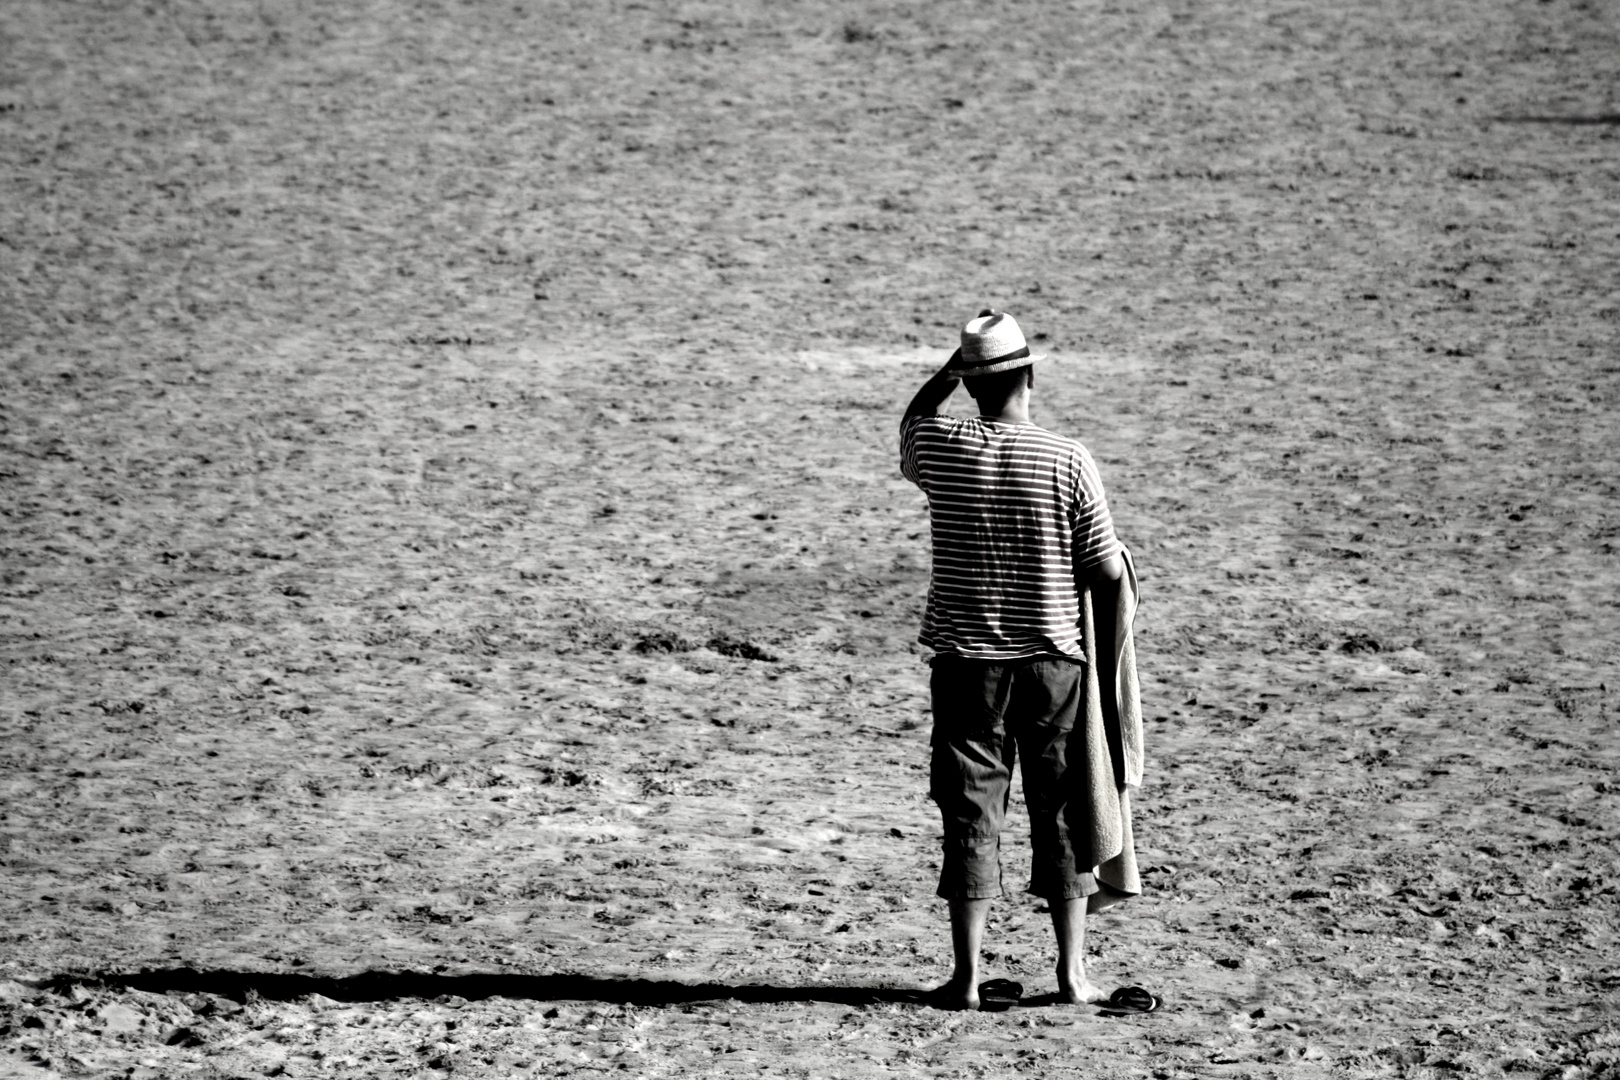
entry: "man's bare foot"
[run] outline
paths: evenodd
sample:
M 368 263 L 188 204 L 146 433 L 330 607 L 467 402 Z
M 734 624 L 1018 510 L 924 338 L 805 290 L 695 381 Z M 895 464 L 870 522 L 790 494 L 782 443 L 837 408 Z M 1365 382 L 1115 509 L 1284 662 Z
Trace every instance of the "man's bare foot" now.
M 1078 980 L 1069 978 L 1060 973 L 1058 977 L 1059 997 L 1070 1004 L 1078 1005 L 1095 1003 L 1107 999 L 1107 993 L 1081 976 Z
M 930 1006 L 941 1009 L 956 1011 L 978 1011 L 982 1004 L 975 980 L 954 978 L 927 993 L 926 998 Z

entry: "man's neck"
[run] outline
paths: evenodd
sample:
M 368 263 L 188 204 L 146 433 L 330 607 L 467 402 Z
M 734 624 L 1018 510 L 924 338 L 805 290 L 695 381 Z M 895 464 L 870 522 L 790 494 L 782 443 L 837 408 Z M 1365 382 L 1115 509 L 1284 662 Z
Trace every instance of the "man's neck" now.
M 1022 424 L 1030 422 L 1029 411 L 1027 404 L 1010 402 L 1005 406 L 996 410 L 981 410 L 980 419 L 988 421 L 1009 424 Z
M 976 401 L 980 408 L 980 419 L 1008 424 L 1024 424 L 1030 422 L 1030 406 L 1031 396 L 1027 387 L 1015 391 L 999 402 L 993 399 Z

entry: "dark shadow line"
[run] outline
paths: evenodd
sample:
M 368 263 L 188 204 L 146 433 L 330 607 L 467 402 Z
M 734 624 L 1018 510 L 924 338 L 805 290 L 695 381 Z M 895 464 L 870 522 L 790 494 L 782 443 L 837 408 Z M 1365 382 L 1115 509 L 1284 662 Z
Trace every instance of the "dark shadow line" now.
M 1495 122 L 1512 123 L 1529 123 L 1574 126 L 1620 125 L 1620 114 L 1606 114 L 1561 116 L 1539 115 L 1497 116 L 1492 118 Z
M 443 975 L 407 972 L 369 971 L 346 977 L 225 971 L 181 968 L 79 976 L 61 975 L 46 981 L 46 988 L 65 989 L 74 984 L 160 993 L 205 993 L 244 1002 L 254 997 L 285 1002 L 313 994 L 345 1002 L 380 1002 L 407 998 L 434 999 L 451 996 L 473 1001 L 496 997 L 536 1001 L 581 1001 L 663 1007 L 703 1001 L 732 1000 L 754 1004 L 823 1002 L 849 1006 L 868 1006 L 883 1003 L 926 1004 L 924 991 L 877 987 L 737 985 L 629 978 L 617 979 L 568 974 L 534 975 L 498 974 Z

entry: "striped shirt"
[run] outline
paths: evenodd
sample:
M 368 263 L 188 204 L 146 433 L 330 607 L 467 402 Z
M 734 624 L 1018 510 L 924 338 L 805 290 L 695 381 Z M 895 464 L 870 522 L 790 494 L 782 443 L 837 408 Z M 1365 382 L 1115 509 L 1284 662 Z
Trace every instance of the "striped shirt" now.
M 1121 552 L 1096 466 L 1084 445 L 1032 425 L 937 415 L 906 418 L 901 429 L 901 472 L 928 496 L 933 551 L 932 571 L 920 642 L 934 651 L 978 659 L 1002 660 L 1044 655 L 1083 656 L 1076 575 Z

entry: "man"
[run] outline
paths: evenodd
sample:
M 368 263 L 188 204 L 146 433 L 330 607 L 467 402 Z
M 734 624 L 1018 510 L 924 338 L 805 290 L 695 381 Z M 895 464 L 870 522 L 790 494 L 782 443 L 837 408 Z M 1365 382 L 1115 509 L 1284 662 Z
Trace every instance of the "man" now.
M 938 894 L 948 901 L 955 970 L 930 998 L 943 1008 L 980 1009 L 980 952 L 991 899 L 1002 894 L 998 837 L 1008 806 L 1012 768 L 1020 755 L 1034 851 L 1031 891 L 1048 901 L 1056 939 L 1058 997 L 1074 1005 L 1101 1000 L 1105 994 L 1085 978 L 1084 916 L 1138 891 L 1125 784 L 1139 782 L 1139 739 L 1133 651 L 1127 646 L 1136 590 L 1128 553 L 1117 539 L 1096 466 L 1084 446 L 1030 423 L 1030 402 L 1036 363 L 1013 316 L 986 309 L 962 330 L 960 350 L 917 392 L 901 423 L 902 473 L 927 494 L 931 523 L 933 566 L 920 642 L 934 651 L 930 688 L 934 715 L 930 791 L 943 816 L 944 848 Z M 1121 739 L 1119 672 L 1122 636 L 1135 731 Z M 960 382 L 975 400 L 979 416 L 962 420 L 941 412 Z

